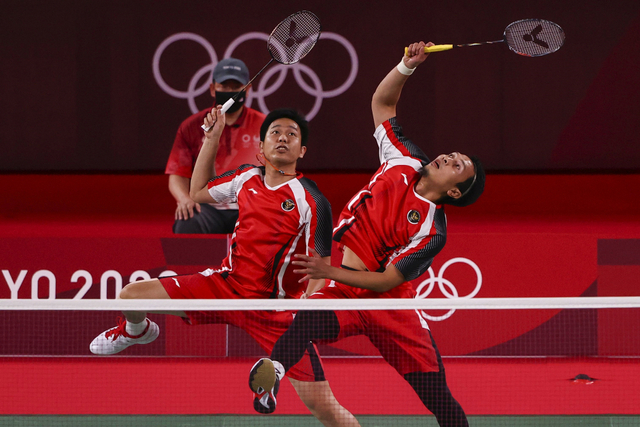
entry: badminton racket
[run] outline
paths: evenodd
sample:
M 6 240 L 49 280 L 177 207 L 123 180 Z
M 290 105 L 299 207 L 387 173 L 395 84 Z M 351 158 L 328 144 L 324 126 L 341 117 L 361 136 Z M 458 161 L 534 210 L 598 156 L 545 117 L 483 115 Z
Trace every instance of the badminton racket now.
M 284 65 L 291 65 L 297 63 L 308 54 L 315 45 L 319 38 L 321 33 L 321 27 L 319 19 L 314 13 L 304 10 L 290 15 L 278 24 L 273 30 L 267 40 L 267 48 L 271 56 L 269 62 L 241 89 L 237 95 L 227 101 L 222 107 L 221 111 L 223 114 L 235 103 L 235 99 L 274 61 Z M 212 128 L 203 124 L 201 127 L 207 132 Z
M 485 45 L 486 44 L 506 43 L 510 50 L 520 55 L 531 57 L 536 57 L 546 55 L 557 51 L 564 44 L 565 38 L 565 34 L 562 28 L 558 25 L 550 21 L 539 19 L 526 19 L 512 22 L 505 28 L 502 40 L 490 41 L 456 45 L 452 44 L 436 45 L 424 48 L 425 53 L 437 52 L 449 50 L 456 48 Z M 405 48 L 406 55 L 409 48 Z

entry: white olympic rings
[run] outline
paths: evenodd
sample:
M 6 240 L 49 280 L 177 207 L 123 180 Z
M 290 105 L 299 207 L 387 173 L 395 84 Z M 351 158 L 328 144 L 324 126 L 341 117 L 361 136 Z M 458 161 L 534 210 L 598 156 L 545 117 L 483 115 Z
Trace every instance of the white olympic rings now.
M 189 107 L 192 113 L 200 111 L 194 99 L 208 90 L 214 68 L 218 61 L 218 57 L 212 45 L 203 37 L 194 33 L 183 32 L 174 34 L 162 41 L 154 53 L 152 66 L 154 78 L 162 90 L 170 96 L 181 99 L 187 99 Z M 270 111 L 265 98 L 277 91 L 281 87 L 290 69 L 296 81 L 300 88 L 308 94 L 315 97 L 315 101 L 311 109 L 306 115 L 307 121 L 313 119 L 320 110 L 323 99 L 339 96 L 351 87 L 357 75 L 359 63 L 356 50 L 348 40 L 339 34 L 330 32 L 322 32 L 321 40 L 332 40 L 338 42 L 346 49 L 351 61 L 351 67 L 346 80 L 337 88 L 330 90 L 324 90 L 320 78 L 309 66 L 300 63 L 289 65 L 278 64 L 265 71 L 261 77 L 258 85 L 252 88 L 246 101 L 246 105 L 250 107 L 253 99 L 257 99 L 260 110 L 266 114 Z M 188 85 L 187 90 L 183 91 L 171 87 L 164 80 L 160 71 L 160 60 L 167 47 L 180 40 L 189 40 L 200 44 L 207 52 L 211 62 L 195 72 Z M 238 37 L 230 43 L 224 54 L 223 58 L 231 57 L 238 46 L 249 40 L 260 40 L 267 41 L 269 36 L 265 33 L 255 32 L 249 32 Z M 195 87 L 207 72 L 209 76 L 202 85 Z M 311 87 L 303 77 L 305 73 L 311 82 Z M 271 79 L 278 72 L 274 81 L 268 86 Z
M 458 257 L 451 259 L 442 265 L 436 277 L 432 268 L 428 268 L 429 277 L 420 283 L 416 289 L 416 298 L 422 299 L 428 297 L 437 283 L 439 289 L 446 298 L 455 298 L 470 299 L 477 295 L 481 288 L 482 284 L 482 274 L 480 268 L 472 261 L 466 258 Z M 451 282 L 443 277 L 445 270 L 454 263 L 463 263 L 472 267 L 476 274 L 477 280 L 474 290 L 469 294 L 465 296 L 459 296 L 457 289 Z M 421 310 L 420 314 L 428 320 L 435 321 L 441 321 L 450 317 L 456 310 L 452 309 L 441 316 L 430 316 Z M 446 288 L 450 288 L 450 293 Z M 425 286 L 428 289 L 424 290 Z

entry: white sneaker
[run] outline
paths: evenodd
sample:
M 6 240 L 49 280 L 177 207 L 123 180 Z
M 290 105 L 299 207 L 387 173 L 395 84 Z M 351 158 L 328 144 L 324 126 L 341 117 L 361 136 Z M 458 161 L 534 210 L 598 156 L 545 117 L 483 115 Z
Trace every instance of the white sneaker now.
M 136 344 L 147 344 L 153 342 L 159 335 L 159 326 L 154 322 L 146 318 L 147 325 L 145 329 L 140 335 L 132 336 L 126 332 L 126 320 L 120 317 L 118 326 L 110 329 L 104 332 L 95 338 L 90 345 L 90 350 L 93 354 L 104 355 L 116 354 L 130 346 Z

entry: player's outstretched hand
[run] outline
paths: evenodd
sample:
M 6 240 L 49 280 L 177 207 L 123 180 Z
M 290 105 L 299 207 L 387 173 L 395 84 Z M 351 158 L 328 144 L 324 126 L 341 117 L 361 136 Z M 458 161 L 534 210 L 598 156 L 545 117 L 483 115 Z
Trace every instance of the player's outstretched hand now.
M 204 121 L 204 125 L 209 131 L 205 130 L 205 138 L 219 137 L 224 129 L 226 117 L 224 113 L 221 112 L 222 107 L 223 106 L 219 105 L 212 108 L 210 112 L 205 116 Z
M 416 67 L 426 60 L 430 53 L 424 53 L 424 47 L 434 46 L 434 43 L 431 42 L 427 43 L 421 41 L 419 42 L 413 43 L 408 46 L 406 54 L 403 58 L 404 63 L 407 67 L 412 69 Z
M 294 254 L 295 259 L 292 264 L 302 267 L 292 271 L 295 273 L 300 274 L 306 275 L 298 281 L 301 283 L 311 279 L 322 279 L 329 278 L 329 272 L 333 267 L 331 266 L 320 257 L 315 250 L 310 249 L 311 256 L 300 254 Z

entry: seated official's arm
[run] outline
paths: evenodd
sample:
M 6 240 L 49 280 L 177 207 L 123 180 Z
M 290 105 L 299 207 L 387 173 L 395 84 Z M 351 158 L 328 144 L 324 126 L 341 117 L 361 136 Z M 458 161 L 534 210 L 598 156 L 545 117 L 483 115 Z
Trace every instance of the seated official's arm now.
M 403 274 L 394 266 L 391 263 L 384 272 L 377 272 L 350 270 L 334 267 L 324 262 L 314 251 L 313 256 L 309 256 L 298 254 L 294 255 L 296 259 L 291 263 L 302 267 L 293 271 L 296 273 L 305 275 L 299 282 L 314 279 L 329 279 L 347 285 L 359 288 L 371 290 L 377 292 L 386 292 L 405 282 Z
M 379 84 L 373 96 L 371 105 L 375 128 L 385 121 L 396 116 L 396 106 L 400 98 L 402 89 L 409 76 L 400 72 L 397 67 L 394 67 Z M 427 44 L 423 42 L 411 44 L 408 48 L 407 55 L 403 56 L 402 63 L 408 69 L 414 69 L 420 64 L 425 61 L 428 56 L 424 51 L 424 46 L 434 46 L 431 42 Z
M 216 176 L 215 165 L 215 160 L 218 150 L 220 137 L 225 125 L 225 115 L 221 113 L 221 105 L 213 108 L 204 119 L 204 123 L 206 127 L 212 127 L 205 135 L 204 141 L 195 164 L 190 186 L 190 196 L 196 203 L 212 203 L 216 202 L 209 193 L 208 188 L 208 183 L 210 179 Z
M 190 191 L 190 179 L 176 174 L 171 174 L 169 177 L 169 190 L 176 201 L 177 205 L 175 213 L 175 220 L 185 220 L 193 217 L 195 212 L 201 213 L 200 205 L 192 200 L 189 193 Z

